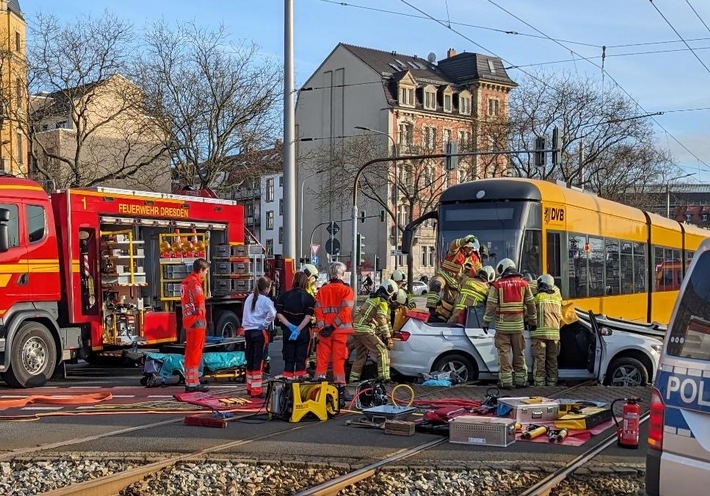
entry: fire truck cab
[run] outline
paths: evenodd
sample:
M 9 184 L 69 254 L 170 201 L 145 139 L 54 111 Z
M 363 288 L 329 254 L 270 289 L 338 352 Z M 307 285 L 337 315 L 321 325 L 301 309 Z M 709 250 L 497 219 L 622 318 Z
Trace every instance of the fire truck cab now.
M 234 337 L 240 324 L 243 300 L 251 292 L 256 279 L 265 273 L 286 285 L 293 272 L 292 261 L 280 259 L 267 261 L 260 244 L 245 244 L 243 207 L 230 200 L 104 188 L 62 190 L 49 195 L 32 180 L 5 176 L 0 178 L 0 376 L 12 387 L 31 387 L 44 385 L 62 361 L 89 358 L 100 351 L 119 350 L 180 342 L 180 284 L 197 258 L 206 258 L 212 265 L 205 284 L 211 335 Z

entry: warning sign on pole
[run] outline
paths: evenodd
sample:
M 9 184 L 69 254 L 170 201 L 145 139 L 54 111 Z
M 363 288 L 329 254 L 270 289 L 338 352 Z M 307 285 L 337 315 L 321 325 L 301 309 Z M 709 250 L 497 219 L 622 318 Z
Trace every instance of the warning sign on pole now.
M 310 245 L 311 249 L 311 256 L 316 256 L 320 247 L 320 244 L 312 244 Z

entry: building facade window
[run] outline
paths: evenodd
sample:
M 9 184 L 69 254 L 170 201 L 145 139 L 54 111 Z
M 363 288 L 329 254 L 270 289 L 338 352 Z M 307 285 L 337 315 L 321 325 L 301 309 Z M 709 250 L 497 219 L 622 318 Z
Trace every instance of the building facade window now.
M 283 207 L 283 198 L 279 199 L 279 215 L 282 216 L 283 216 L 284 212 Z
M 269 230 L 273 230 L 274 228 L 274 211 L 267 211 L 266 214 L 266 229 Z
M 278 242 L 279 244 L 283 244 L 283 232 L 284 228 L 283 227 L 279 227 L 278 230 Z
M 500 101 L 496 98 L 489 98 L 488 101 L 488 115 L 494 117 L 495 117 L 499 116 L 500 112 Z
M 274 243 L 273 239 L 267 239 L 266 242 L 266 247 L 267 255 L 269 256 L 273 256 L 274 252 L 273 247 L 274 249 Z
M 17 152 L 18 154 L 17 161 L 20 165 L 24 164 L 24 156 L 23 137 L 22 133 L 18 132 L 17 135 Z
M 427 246 L 423 246 L 420 248 L 421 252 L 421 265 L 425 268 L 428 264 L 427 265 L 428 259 L 428 248 Z
M 399 123 L 399 141 L 400 145 L 406 146 L 410 146 L 413 144 L 414 132 L 414 125 L 411 123 Z
M 274 178 L 270 178 L 266 180 L 266 192 L 265 196 L 266 196 L 265 200 L 266 202 L 270 202 L 274 201 Z
M 460 130 L 458 133 L 458 144 L 460 150 L 468 150 L 471 146 L 471 140 L 472 135 L 471 131 L 466 131 Z
M 19 52 L 20 50 L 21 52 L 21 37 L 20 32 L 16 31 L 15 34 L 15 50 Z
M 423 146 L 428 150 L 435 150 L 437 146 L 437 129 L 433 127 L 428 126 L 424 126 L 423 131 L 424 131 L 423 142 Z
M 22 81 L 20 78 L 16 78 L 15 83 L 16 102 L 16 106 L 18 110 L 22 108 L 23 96 L 22 85 Z
M 435 265 L 435 247 L 431 246 L 429 248 L 429 266 L 434 267 Z
M 284 181 L 283 175 L 279 175 L 279 187 L 283 187 L 283 179 Z
M 444 112 L 451 112 L 452 110 L 452 94 L 448 93 L 445 93 L 443 97 L 443 106 Z
M 432 90 L 426 89 L 424 91 L 424 108 L 430 110 L 436 110 L 436 92 Z
M 471 98 L 466 96 L 461 96 L 459 102 L 459 112 L 462 114 L 466 115 L 470 115 L 471 113 Z
M 415 92 L 414 88 L 406 87 L 399 87 L 399 101 L 400 105 L 413 107 L 415 104 Z

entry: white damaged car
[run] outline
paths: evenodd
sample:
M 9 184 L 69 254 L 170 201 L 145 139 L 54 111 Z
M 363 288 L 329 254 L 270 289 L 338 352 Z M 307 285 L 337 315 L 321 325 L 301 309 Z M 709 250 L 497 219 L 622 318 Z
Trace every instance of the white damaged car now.
M 645 386 L 652 381 L 657 371 L 665 328 L 657 324 L 639 324 L 576 311 L 580 321 L 563 327 L 561 331 L 561 350 L 558 358 L 559 380 L 597 380 L 605 385 L 624 386 Z M 390 351 L 391 367 L 396 373 L 405 376 L 415 376 L 437 371 L 454 371 L 462 381 L 487 380 L 497 380 L 498 374 L 497 352 L 494 345 L 495 330 L 492 326 L 486 334 L 481 327 L 483 309 L 479 307 L 468 311 L 466 325 L 451 325 L 443 323 L 428 323 L 410 317 L 400 331 L 396 332 L 394 348 Z M 526 358 L 529 374 L 532 374 L 532 360 L 529 331 L 525 331 L 526 341 Z

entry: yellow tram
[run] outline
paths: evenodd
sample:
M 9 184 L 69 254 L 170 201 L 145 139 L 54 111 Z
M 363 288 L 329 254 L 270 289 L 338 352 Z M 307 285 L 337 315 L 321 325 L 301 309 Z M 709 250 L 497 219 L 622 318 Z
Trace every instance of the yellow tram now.
M 643 322 L 659 322 L 667 325 L 687 265 L 703 239 L 710 237 L 709 231 L 546 181 L 517 178 L 496 178 L 460 184 L 447 189 L 441 196 L 438 211 L 428 213 L 406 227 L 404 249 L 408 249 L 407 243 L 417 225 L 427 219 L 437 218 L 439 255 L 443 253 L 450 240 L 472 233 L 489 249 L 490 257 L 487 263 L 494 266 L 503 258 L 513 258 L 522 273 L 529 273 L 533 278 L 545 272 L 553 276 L 566 301 L 573 301 L 577 307 L 614 317 Z

